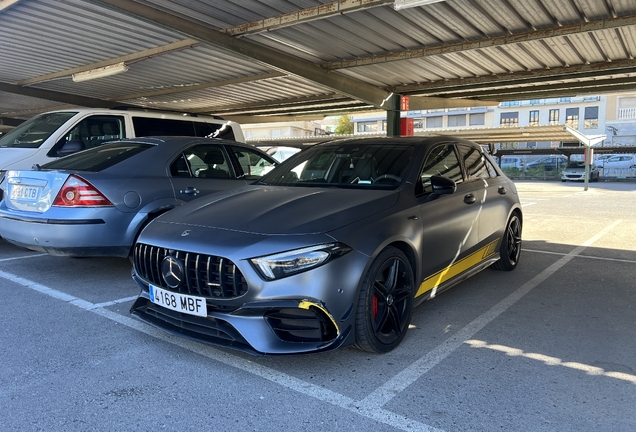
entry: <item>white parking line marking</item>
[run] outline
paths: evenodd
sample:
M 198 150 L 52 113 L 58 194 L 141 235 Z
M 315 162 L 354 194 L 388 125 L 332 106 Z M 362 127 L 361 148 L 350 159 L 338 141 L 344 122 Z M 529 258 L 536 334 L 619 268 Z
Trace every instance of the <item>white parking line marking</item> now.
M 473 348 L 482 349 L 486 348 L 495 351 L 504 353 L 509 356 L 522 357 L 542 362 L 547 365 L 552 366 L 559 366 L 584 372 L 588 375 L 597 376 L 603 376 L 636 384 L 636 375 L 621 372 L 611 371 L 607 371 L 602 368 L 578 362 L 568 361 L 563 361 L 562 359 L 538 353 L 526 352 L 520 349 L 498 344 L 489 344 L 485 341 L 477 340 L 469 340 L 465 342 Z
M 176 337 L 129 317 L 105 309 L 99 305 L 108 305 L 135 299 L 134 297 L 98 304 L 94 304 L 24 278 L 0 270 L 0 277 L 74 305 L 82 309 L 90 311 L 110 320 L 151 336 L 208 358 L 268 380 L 283 387 L 328 403 L 340 408 L 398 429 L 406 431 L 443 432 L 443 430 L 435 428 L 381 408 L 375 407 L 368 409 L 359 405 L 351 398 L 286 374 L 203 344 Z
M 581 258 L 597 260 L 628 263 L 632 264 L 636 264 L 636 260 L 630 260 L 614 258 L 602 257 L 583 255 L 577 255 L 577 258 Z M 522 250 L 526 252 L 540 253 L 543 254 L 559 255 L 564 256 L 568 254 L 562 253 L 550 251 L 544 251 L 540 250 L 528 249 L 523 248 Z
M 35 255 L 29 255 L 17 257 L 6 258 L 0 259 L 0 262 L 10 261 L 14 260 L 18 260 L 27 258 L 31 258 L 45 256 L 49 254 L 37 254 Z
M 0 277 L 95 313 L 103 317 L 163 341 L 260 377 L 292 390 L 401 430 L 413 431 L 444 432 L 441 430 L 381 408 L 387 403 L 461 346 L 469 341 L 473 336 L 528 293 L 575 257 L 592 258 L 596 257 L 581 256 L 580 253 L 623 221 L 617 220 L 576 248 L 568 254 L 531 250 L 526 251 L 562 255 L 560 259 L 499 303 L 463 328 L 454 335 L 391 379 L 360 401 L 356 401 L 351 398 L 286 374 L 214 348 L 207 345 L 176 337 L 147 325 L 130 317 L 121 315 L 103 307 L 134 300 L 135 296 L 98 304 L 94 304 L 30 280 L 0 270 Z M 630 263 L 634 261 L 599 258 Z
M 622 222 L 618 219 L 569 253 L 564 256 L 542 272 L 526 283 L 506 298 L 463 328 L 454 335 L 422 357 L 374 391 L 361 401 L 361 406 L 369 410 L 383 406 L 464 344 L 468 340 L 473 339 L 473 336 L 542 282 L 548 278 L 587 248 Z
M 93 305 L 92 309 L 98 308 L 102 308 L 114 305 L 131 301 L 134 301 L 139 296 L 130 296 L 132 297 L 128 297 L 115 300 L 107 302 L 96 304 Z
M 531 205 L 535 205 L 537 203 L 535 202 L 531 202 L 527 203 L 521 203 L 522 207 L 526 207 Z

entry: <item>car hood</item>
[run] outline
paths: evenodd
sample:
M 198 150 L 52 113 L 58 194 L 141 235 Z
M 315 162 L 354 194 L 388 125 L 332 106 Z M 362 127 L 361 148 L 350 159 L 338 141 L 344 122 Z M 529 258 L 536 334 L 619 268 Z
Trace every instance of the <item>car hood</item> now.
M 161 216 L 157 222 L 194 226 L 199 226 L 258 234 L 313 234 L 327 232 L 355 222 L 389 208 L 397 203 L 398 191 L 322 188 L 264 186 L 253 185 L 201 198 L 177 208 Z
M 4 147 L 0 147 L 0 170 L 17 169 L 13 166 L 19 162 L 30 157 L 40 150 L 37 148 L 20 148 Z M 31 168 L 32 163 L 29 163 L 28 166 L 20 166 L 20 168 L 29 169 Z

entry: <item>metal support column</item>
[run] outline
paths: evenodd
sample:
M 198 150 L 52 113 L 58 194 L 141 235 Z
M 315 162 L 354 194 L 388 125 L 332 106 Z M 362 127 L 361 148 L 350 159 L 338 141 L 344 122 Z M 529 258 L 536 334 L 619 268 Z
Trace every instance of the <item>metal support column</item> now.
M 400 94 L 392 94 L 388 101 L 389 107 L 387 110 L 387 137 L 396 137 L 400 136 L 400 120 L 401 98 Z

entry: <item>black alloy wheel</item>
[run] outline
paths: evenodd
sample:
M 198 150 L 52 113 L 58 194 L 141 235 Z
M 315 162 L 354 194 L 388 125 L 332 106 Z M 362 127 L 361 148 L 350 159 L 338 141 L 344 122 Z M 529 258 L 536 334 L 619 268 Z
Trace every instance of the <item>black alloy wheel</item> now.
M 383 353 L 393 350 L 401 343 L 409 327 L 414 299 L 414 278 L 412 269 L 408 259 L 404 253 L 397 248 L 389 247 L 380 253 L 372 264 L 366 277 L 361 290 L 356 313 L 356 347 L 362 350 L 375 353 Z
M 517 213 L 513 213 L 506 227 L 502 240 L 500 251 L 500 259 L 490 267 L 496 270 L 509 271 L 516 269 L 521 253 L 522 233 L 522 223 Z

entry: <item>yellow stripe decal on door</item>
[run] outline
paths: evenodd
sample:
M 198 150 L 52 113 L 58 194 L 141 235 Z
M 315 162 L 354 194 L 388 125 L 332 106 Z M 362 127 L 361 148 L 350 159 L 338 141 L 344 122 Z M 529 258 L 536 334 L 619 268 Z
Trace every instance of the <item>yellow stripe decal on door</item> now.
M 416 294 L 416 298 L 420 296 L 469 269 L 477 265 L 495 254 L 499 239 L 497 239 L 464 258 L 442 270 L 426 278 L 420 286 Z

